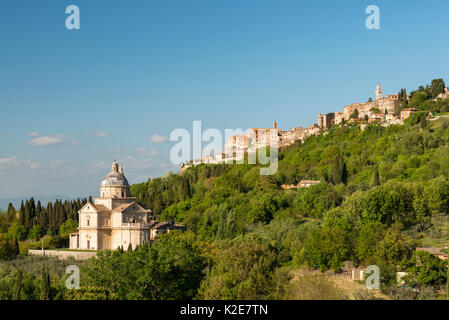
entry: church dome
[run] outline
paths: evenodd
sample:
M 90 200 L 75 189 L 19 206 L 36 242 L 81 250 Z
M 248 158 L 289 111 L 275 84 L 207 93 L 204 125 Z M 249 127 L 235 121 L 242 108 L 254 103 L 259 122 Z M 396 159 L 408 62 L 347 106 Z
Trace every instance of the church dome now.
M 123 168 L 122 167 L 118 168 L 118 165 L 116 161 L 112 164 L 112 171 L 109 173 L 107 175 L 103 180 L 101 183 L 101 186 L 129 186 L 129 184 L 123 172 Z
M 111 172 L 105 177 L 101 183 L 101 186 L 129 186 L 128 182 L 125 176 L 117 172 Z

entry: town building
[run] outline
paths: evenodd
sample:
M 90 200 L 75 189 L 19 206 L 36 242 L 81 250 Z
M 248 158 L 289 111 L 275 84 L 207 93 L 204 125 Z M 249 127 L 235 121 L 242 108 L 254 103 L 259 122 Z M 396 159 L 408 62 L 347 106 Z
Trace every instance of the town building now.
M 299 185 L 299 188 L 307 188 L 313 185 L 315 185 L 321 183 L 321 181 L 319 180 L 301 180 L 298 185 Z
M 335 120 L 335 113 L 328 113 L 326 114 L 318 114 L 318 124 L 319 128 L 324 129 L 329 129 L 334 122 Z
M 345 123 L 352 125 L 359 125 L 364 131 L 369 123 L 378 123 L 383 126 L 395 125 L 399 125 L 403 124 L 403 120 L 409 117 L 411 113 L 419 111 L 415 109 L 405 109 L 400 112 L 400 103 L 398 94 L 389 94 L 384 97 L 382 87 L 378 84 L 375 90 L 375 94 L 376 100 L 363 103 L 354 103 L 343 107 L 343 111 L 334 112 L 323 114 L 318 114 L 317 119 L 317 124 L 313 124 L 305 128 L 297 127 L 286 130 L 279 129 L 277 122 L 274 122 L 272 128 L 251 128 L 246 133 L 232 136 L 225 141 L 224 153 L 207 156 L 191 161 L 186 164 L 181 164 L 182 171 L 193 165 L 204 163 L 210 164 L 231 163 L 243 161 L 245 153 L 251 153 L 263 147 L 282 147 L 294 144 L 297 141 L 303 141 L 308 137 L 321 134 L 327 134 L 328 130 L 334 125 L 339 125 Z M 449 90 L 445 87 L 445 92 L 437 96 L 442 99 L 449 98 Z M 406 99 L 410 102 L 411 96 L 407 95 Z
M 406 108 L 408 109 L 403 109 L 400 114 L 400 119 L 403 120 L 408 119 L 412 113 L 415 113 L 420 111 L 419 109 L 411 108 Z
M 383 93 L 380 83 L 376 88 L 375 92 L 376 100 L 364 103 L 355 103 L 348 105 L 343 108 L 343 112 L 334 112 L 334 124 L 338 125 L 345 121 L 349 121 L 355 115 L 360 119 L 364 119 L 366 115 L 371 120 L 373 114 L 380 114 L 384 115 L 384 119 L 388 115 L 394 115 L 398 114 L 399 104 L 399 95 L 387 95 L 383 98 Z M 375 120 L 380 120 L 380 118 L 376 116 Z M 318 115 L 318 119 L 320 119 L 320 115 Z M 410 97 L 408 95 L 408 100 Z
M 159 236 L 163 234 L 168 233 L 173 230 L 180 230 L 184 231 L 186 228 L 182 225 L 178 224 L 174 224 L 166 222 L 162 222 L 160 223 L 156 223 L 151 227 L 150 240 L 153 241 Z
M 436 99 L 433 100 L 443 99 L 441 100 L 448 99 L 449 97 L 449 88 L 447 87 L 445 87 L 444 90 L 444 92 L 438 95 Z

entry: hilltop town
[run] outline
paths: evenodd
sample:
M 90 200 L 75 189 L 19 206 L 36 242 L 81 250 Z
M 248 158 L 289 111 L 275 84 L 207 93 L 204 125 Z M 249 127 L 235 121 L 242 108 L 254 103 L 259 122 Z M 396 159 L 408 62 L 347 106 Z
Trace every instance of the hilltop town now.
M 273 122 L 272 128 L 250 128 L 247 133 L 230 137 L 226 142 L 223 153 L 212 155 L 206 155 L 199 159 L 192 160 L 186 164 L 181 164 L 182 170 L 195 165 L 202 164 L 210 164 L 231 163 L 242 160 L 245 153 L 255 152 L 259 148 L 270 146 L 277 147 L 284 147 L 292 144 L 299 140 L 304 141 L 307 137 L 325 132 L 333 126 L 344 125 L 359 125 L 363 131 L 370 123 L 377 123 L 383 126 L 400 125 L 414 113 L 421 110 L 413 108 L 407 108 L 401 109 L 401 101 L 411 101 L 411 95 L 400 93 L 383 96 L 382 86 L 378 84 L 375 90 L 375 95 L 376 99 L 363 103 L 354 103 L 343 107 L 343 111 L 339 111 L 317 115 L 317 123 L 310 125 L 306 128 L 300 127 L 294 127 L 289 130 L 285 130 L 278 128 L 278 122 Z M 449 98 L 449 91 L 448 87 L 444 87 L 444 92 L 438 95 L 434 100 L 435 101 L 439 99 L 444 100 Z

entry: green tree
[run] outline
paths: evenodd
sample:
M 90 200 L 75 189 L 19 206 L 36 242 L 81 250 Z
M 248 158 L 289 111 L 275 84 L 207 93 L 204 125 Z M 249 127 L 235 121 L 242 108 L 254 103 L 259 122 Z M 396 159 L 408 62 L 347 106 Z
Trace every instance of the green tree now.
M 50 277 L 47 271 L 46 265 L 44 262 L 42 266 L 41 279 L 41 284 L 40 299 L 43 300 L 50 300 L 51 298 L 51 290 Z
M 423 197 L 426 201 L 429 208 L 433 214 L 438 213 L 449 213 L 449 181 L 445 177 L 441 176 L 437 178 L 430 181 L 424 188 Z
M 22 199 L 20 208 L 19 213 L 19 224 L 21 225 L 25 225 L 25 208 L 23 200 Z
M 432 80 L 431 85 L 431 90 L 432 98 L 435 98 L 440 94 L 444 92 L 445 85 L 444 80 L 440 78 L 441 79 L 436 79 Z
M 188 233 L 171 232 L 170 234 L 162 235 L 152 246 L 144 245 L 140 246 L 133 251 L 100 251 L 97 259 L 90 260 L 82 269 L 84 277 L 84 285 L 88 287 L 102 288 L 107 290 L 118 299 L 133 299 L 170 300 L 191 299 L 197 292 L 205 264 L 192 235 Z
M 428 93 L 424 91 L 422 92 L 417 92 L 413 94 L 410 102 L 409 103 L 409 107 L 419 109 L 424 109 L 425 103 L 430 97 Z
M 403 278 L 405 282 L 413 286 L 417 285 L 424 286 L 432 285 L 430 286 L 441 285 L 447 281 L 447 272 L 446 261 L 442 260 L 428 252 L 420 251 L 415 251 L 410 259 L 406 259 L 401 262 L 402 269 L 403 267 L 408 274 Z
M 12 203 L 9 203 L 7 211 L 7 221 L 9 225 L 16 219 L 16 211 Z
M 300 214 L 304 216 L 316 217 L 317 218 L 322 218 L 325 212 L 332 208 L 338 206 L 342 201 L 342 196 L 337 192 L 337 188 L 335 186 L 324 183 L 318 183 L 320 184 L 313 185 L 308 188 L 299 189 L 296 197 L 294 201 L 295 208 L 298 209 Z
M 378 260 L 394 266 L 398 265 L 402 260 L 411 256 L 413 249 L 412 239 L 401 231 L 401 227 L 399 224 L 395 224 L 387 230 L 383 239 L 379 243 L 375 251 L 375 256 Z
M 59 235 L 63 236 L 67 236 L 72 233 L 76 232 L 78 229 L 78 222 L 74 220 L 70 219 L 68 219 L 61 225 L 59 231 Z
M 398 105 L 395 104 L 395 114 L 399 114 L 400 111 L 406 108 L 407 108 L 408 102 L 407 94 L 406 89 L 402 88 L 398 95 Z
M 16 238 L 19 240 L 25 240 L 27 235 L 27 231 L 25 226 L 24 225 L 20 225 L 18 221 L 14 221 L 10 227 L 9 226 L 8 231 L 7 233 L 9 238 L 13 239 Z
M 252 223 L 262 222 L 267 224 L 271 220 L 276 209 L 276 206 L 269 194 L 262 194 L 259 198 L 255 198 L 251 199 L 249 208 L 248 213 L 248 221 Z
M 22 295 L 23 283 L 24 274 L 23 270 L 19 268 L 19 269 L 16 270 L 15 274 L 14 285 L 13 289 L 12 300 L 20 300 Z
M 4 233 L 0 233 L 0 260 L 3 259 L 8 259 L 13 257 L 17 255 L 18 254 L 16 246 L 16 240 L 11 240 L 6 237 Z
M 335 157 L 332 169 L 332 178 L 335 185 L 341 184 L 339 183 L 347 184 L 348 174 L 346 163 L 341 155 L 339 155 Z
M 362 226 L 358 235 L 357 244 L 357 257 L 360 261 L 364 261 L 368 264 L 372 264 L 376 247 L 383 237 L 385 226 L 379 222 L 375 222 L 370 222 Z
M 380 182 L 379 171 L 376 169 L 374 173 L 372 187 L 375 187 L 380 185 Z
M 343 263 L 349 256 L 349 252 L 348 245 L 345 233 L 340 227 L 324 227 L 319 230 L 312 230 L 305 242 L 302 251 L 300 261 L 302 260 L 306 264 L 311 267 L 318 268 L 322 271 L 329 269 L 336 271 L 340 271 Z
M 40 226 L 36 224 L 37 225 L 33 225 L 28 235 L 28 237 L 37 241 L 38 240 L 43 236 L 44 232 Z
M 205 280 L 201 284 L 199 291 L 199 297 L 202 299 L 223 299 L 254 300 L 266 298 L 270 293 L 273 286 L 273 274 L 276 263 L 275 253 L 264 243 L 256 238 L 247 237 L 245 238 L 238 238 L 231 242 L 222 246 L 212 257 L 212 266 L 207 273 Z

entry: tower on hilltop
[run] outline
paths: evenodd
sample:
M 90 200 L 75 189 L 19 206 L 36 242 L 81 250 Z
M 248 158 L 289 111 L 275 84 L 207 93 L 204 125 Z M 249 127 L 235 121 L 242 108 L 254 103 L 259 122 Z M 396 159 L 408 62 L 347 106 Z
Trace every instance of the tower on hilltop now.
M 376 100 L 381 100 L 382 98 L 382 91 L 381 86 L 379 83 L 376 88 Z

